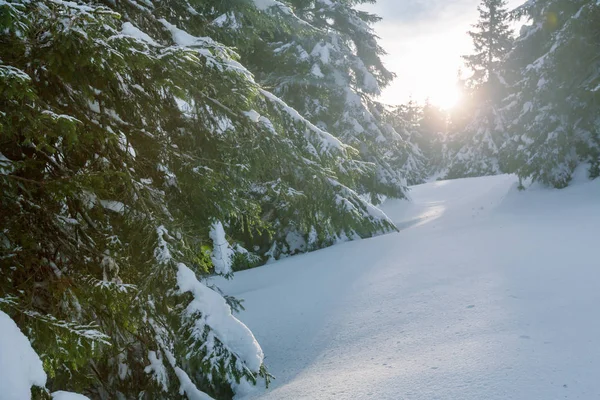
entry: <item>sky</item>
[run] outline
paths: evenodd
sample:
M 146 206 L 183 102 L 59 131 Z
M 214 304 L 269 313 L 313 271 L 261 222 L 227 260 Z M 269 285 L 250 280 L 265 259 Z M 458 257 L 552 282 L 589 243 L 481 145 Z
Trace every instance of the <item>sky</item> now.
M 456 85 L 458 69 L 462 66 L 461 56 L 472 53 L 472 42 L 467 32 L 477 20 L 478 16 L 477 6 L 481 0 L 379 0 L 373 5 L 365 5 L 361 7 L 380 16 L 384 19 L 375 25 L 376 34 L 381 38 L 379 44 L 389 53 L 383 58 L 387 68 L 397 74 L 397 78 L 382 94 L 380 100 L 385 103 L 397 104 L 407 101 L 411 98 L 422 103 L 428 96 L 434 104 L 449 109 L 459 97 Z M 508 0 L 509 9 L 521 5 L 525 0 Z

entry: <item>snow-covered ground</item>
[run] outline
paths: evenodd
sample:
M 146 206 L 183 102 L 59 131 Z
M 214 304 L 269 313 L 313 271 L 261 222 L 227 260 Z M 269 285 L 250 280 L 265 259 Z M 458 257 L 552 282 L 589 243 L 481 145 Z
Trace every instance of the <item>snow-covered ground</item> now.
M 565 190 L 531 188 L 525 192 L 516 191 L 516 179 L 512 175 L 427 183 L 412 189 L 413 204 L 399 201 L 385 203 L 384 210 L 402 229 L 399 233 L 344 244 L 237 274 L 231 282 L 219 282 L 224 291 L 244 299 L 247 311 L 239 314 L 263 347 L 266 365 L 277 378 L 269 390 L 256 392 L 254 397 L 268 399 L 308 399 L 503 400 L 600 399 L 600 181 L 580 182 Z

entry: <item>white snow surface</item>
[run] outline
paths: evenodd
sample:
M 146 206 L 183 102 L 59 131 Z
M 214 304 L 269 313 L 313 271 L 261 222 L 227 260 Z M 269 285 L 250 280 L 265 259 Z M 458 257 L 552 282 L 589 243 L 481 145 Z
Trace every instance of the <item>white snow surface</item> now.
M 598 316 L 600 278 L 598 237 L 600 233 L 600 181 L 578 180 L 568 189 L 554 190 L 534 186 L 519 193 L 515 176 L 501 176 L 433 182 L 411 188 L 412 203 L 396 200 L 385 203 L 382 209 L 401 228 L 401 232 L 347 243 L 280 261 L 260 268 L 238 273 L 232 281 L 217 280 L 224 292 L 244 299 L 246 310 L 239 317 L 254 333 L 265 352 L 265 364 L 276 378 L 269 390 L 258 387 L 244 398 L 279 399 L 314 399 L 497 400 L 600 399 L 600 320 Z
M 31 398 L 31 387 L 34 386 L 44 387 L 46 383 L 46 373 L 44 372 L 42 362 L 31 346 L 29 340 L 21 331 L 13 320 L 4 312 L 0 311 L 0 400 L 23 400 Z

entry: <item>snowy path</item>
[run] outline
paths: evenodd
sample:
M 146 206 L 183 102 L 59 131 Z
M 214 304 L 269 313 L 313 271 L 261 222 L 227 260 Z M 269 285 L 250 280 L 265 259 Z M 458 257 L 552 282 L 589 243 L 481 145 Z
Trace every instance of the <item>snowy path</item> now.
M 514 177 L 501 176 L 424 184 L 412 190 L 413 204 L 397 201 L 385 204 L 385 212 L 404 229 L 399 233 L 346 244 L 289 259 L 262 268 L 237 274 L 234 280 L 221 285 L 226 292 L 244 299 L 247 310 L 239 316 L 252 329 L 266 354 L 266 364 L 277 379 L 268 391 L 255 393 L 254 398 L 275 399 L 312 399 L 503 400 L 600 399 L 600 182 L 580 183 L 564 191 L 532 189 L 524 193 L 516 191 Z

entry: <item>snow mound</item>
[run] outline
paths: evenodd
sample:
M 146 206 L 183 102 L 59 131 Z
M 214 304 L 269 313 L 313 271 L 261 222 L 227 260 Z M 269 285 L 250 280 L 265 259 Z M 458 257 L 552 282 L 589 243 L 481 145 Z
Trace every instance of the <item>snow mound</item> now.
M 80 394 L 70 392 L 62 391 L 57 391 L 52 393 L 52 399 L 55 400 L 89 400 L 89 398 Z
M 47 379 L 42 362 L 37 354 L 33 349 L 28 339 L 20 330 L 13 320 L 4 312 L 0 311 L 0 400 L 22 400 L 31 398 L 31 387 L 34 386 L 44 387 Z

